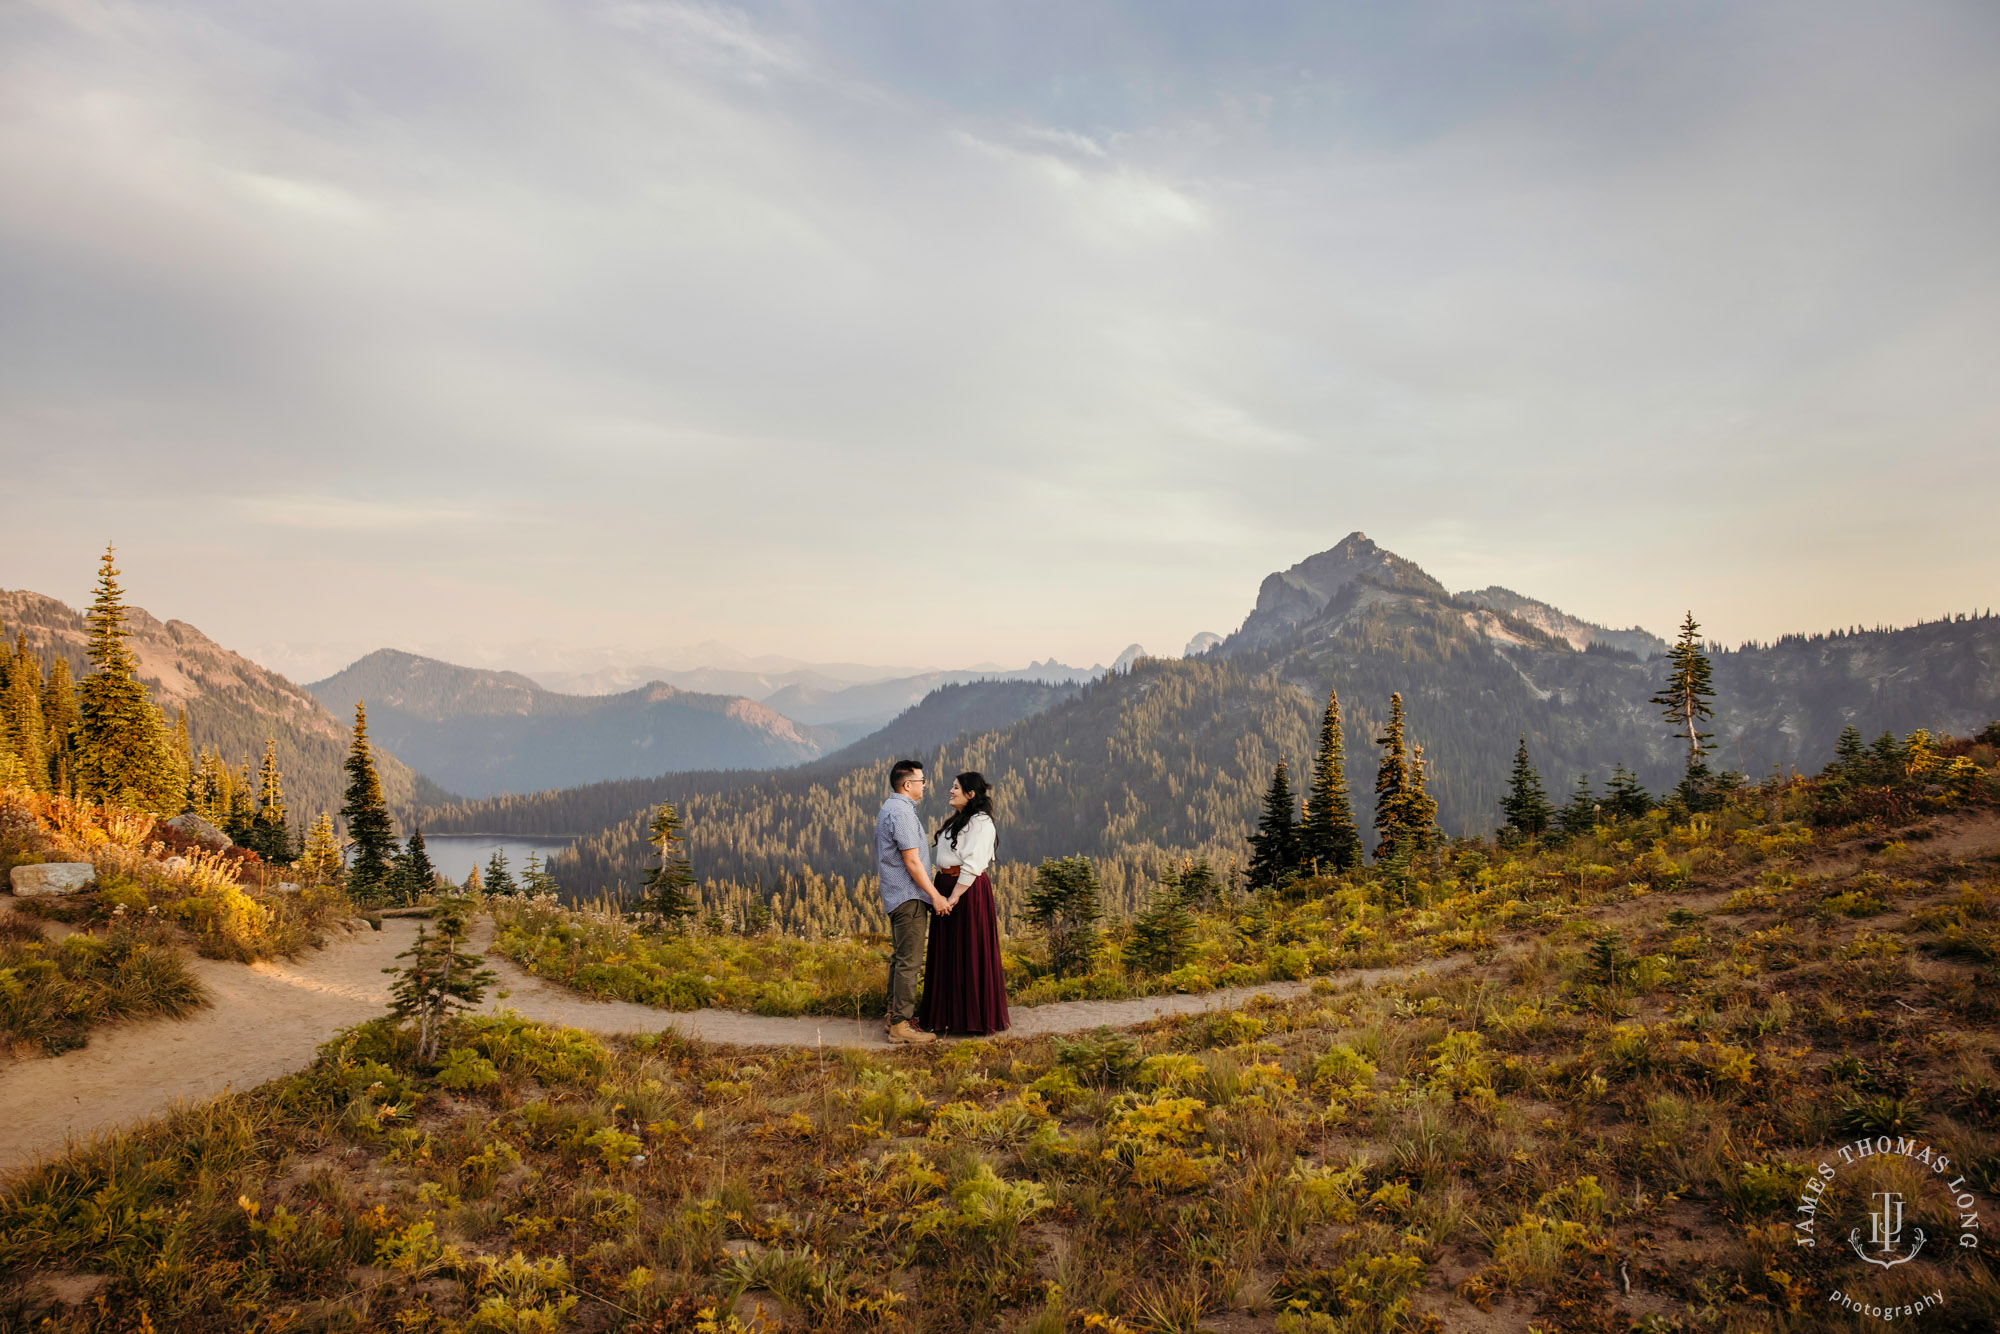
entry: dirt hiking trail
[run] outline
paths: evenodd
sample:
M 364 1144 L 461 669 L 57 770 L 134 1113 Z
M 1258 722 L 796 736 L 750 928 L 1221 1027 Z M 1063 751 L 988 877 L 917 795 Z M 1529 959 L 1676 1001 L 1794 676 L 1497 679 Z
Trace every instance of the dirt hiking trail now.
M 377 931 L 361 928 L 295 960 L 240 965 L 196 958 L 189 962 L 209 993 L 212 1004 L 184 1019 L 139 1021 L 98 1029 L 83 1048 L 50 1058 L 24 1059 L 0 1066 L 0 1175 L 49 1158 L 75 1142 L 156 1116 L 177 1102 L 202 1100 L 298 1071 L 336 1030 L 384 1014 L 389 1002 L 389 968 L 415 937 L 416 921 L 391 918 Z M 773 1017 L 718 1010 L 676 1012 L 634 1003 L 596 1000 L 533 977 L 497 954 L 486 952 L 486 962 L 500 978 L 481 1011 L 512 1010 L 527 1018 L 607 1034 L 651 1033 L 671 1029 L 712 1042 L 746 1046 L 888 1047 L 880 1020 L 821 1016 Z M 1276 982 L 1194 995 L 1167 995 L 1130 1000 L 1065 1002 L 1014 1010 L 1008 1037 L 1031 1037 L 1135 1025 L 1159 1016 L 1233 1007 L 1258 994 L 1284 1000 L 1306 992 L 1311 982 Z M 1356 971 L 1331 979 L 1337 985 L 1386 981 L 1453 964 L 1445 961 L 1408 968 Z M 491 923 L 482 919 L 474 944 L 483 950 L 491 939 Z

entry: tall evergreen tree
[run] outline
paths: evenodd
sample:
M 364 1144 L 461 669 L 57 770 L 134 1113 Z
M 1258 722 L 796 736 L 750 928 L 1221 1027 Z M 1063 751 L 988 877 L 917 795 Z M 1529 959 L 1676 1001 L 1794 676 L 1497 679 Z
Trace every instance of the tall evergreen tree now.
M 177 713 L 177 719 L 171 741 L 171 747 L 174 755 L 175 777 L 183 798 L 183 811 L 191 805 L 191 786 L 197 764 L 197 760 L 192 743 L 186 708 L 182 706 Z
M 67 659 L 57 653 L 49 667 L 42 702 L 47 732 L 51 788 L 60 795 L 73 796 L 74 750 L 79 719 L 76 689 Z
M 496 848 L 486 868 L 482 881 L 485 894 L 489 896 L 509 897 L 515 895 L 518 891 L 515 881 L 508 868 L 508 864 L 503 850 Z
M 678 928 L 692 916 L 696 907 L 694 891 L 696 882 L 685 854 L 684 821 L 670 802 L 662 802 L 648 827 L 652 843 L 657 849 L 658 865 L 651 869 L 644 882 L 643 894 L 647 909 L 659 914 L 667 925 Z
M 22 781 L 36 791 L 50 791 L 50 767 L 47 747 L 48 729 L 42 706 L 44 683 L 39 658 L 28 650 L 24 634 L 4 671 L 4 711 L 10 750 L 23 770 Z
M 1344 773 L 1344 744 L 1338 690 L 1330 690 L 1327 706 L 1324 710 L 1303 820 L 1298 831 L 1298 863 L 1329 873 L 1353 869 L 1363 862 L 1363 846 Z
M 1501 800 L 1500 806 L 1506 817 L 1506 827 L 1519 837 L 1528 838 L 1538 837 L 1548 830 L 1553 814 L 1540 774 L 1531 761 L 1523 734 L 1520 740 L 1510 778 L 1507 796 Z
M 437 875 L 435 867 L 428 857 L 421 829 L 416 827 L 404 848 L 394 858 L 391 877 L 391 895 L 402 904 L 413 904 L 436 889 Z
M 1628 820 L 1643 818 L 1653 807 L 1652 798 L 1631 772 L 1621 763 L 1616 765 L 1608 789 L 1605 812 L 1617 819 Z
M 1711 665 L 1702 647 L 1698 625 L 1689 611 L 1676 641 L 1666 655 L 1669 666 L 1667 681 L 1650 702 L 1660 706 L 1675 735 L 1685 737 L 1688 749 L 1687 766 L 1691 769 L 1704 763 L 1705 754 L 1712 746 L 1713 734 L 1699 730 L 1701 722 L 1712 717 L 1711 701 L 1714 697 Z
M 1299 866 L 1299 845 L 1294 821 L 1293 800 L 1285 762 L 1279 761 L 1275 767 L 1256 831 L 1249 838 L 1253 851 L 1247 874 L 1247 885 L 1252 890 L 1273 887 Z
M 1564 837 L 1573 839 L 1592 833 L 1598 820 L 1600 806 L 1592 791 L 1588 774 L 1579 774 L 1576 786 L 1569 799 L 1556 815 L 1556 822 Z
M 86 619 L 90 630 L 88 654 L 94 670 L 80 685 L 76 783 L 84 796 L 126 804 L 164 816 L 179 812 L 182 793 L 176 790 L 175 767 L 165 723 L 137 675 L 137 659 L 126 645 L 126 612 L 112 548 L 107 547 L 100 569 L 95 598 Z
M 221 827 L 234 844 L 245 847 L 254 847 L 255 834 L 256 806 L 251 784 L 247 758 L 239 768 L 229 771 L 226 807 Z
M 230 808 L 230 785 L 228 773 L 219 756 L 207 748 L 202 748 L 190 782 L 187 800 L 189 808 L 202 819 L 219 828 L 226 822 Z
M 277 762 L 274 738 L 268 738 L 259 776 L 259 793 L 250 846 L 269 861 L 288 862 L 293 856 L 287 810 L 283 795 L 283 780 Z
M 350 750 L 343 767 L 348 779 L 342 812 L 353 851 L 346 875 L 350 895 L 361 903 L 377 903 L 387 891 L 392 857 L 397 849 L 394 831 L 368 741 L 365 702 L 358 702 Z
M 305 884 L 309 886 L 335 884 L 340 880 L 343 870 L 343 859 L 331 816 L 321 811 L 308 833 L 298 863 L 299 871 Z
M 1397 826 L 1397 844 L 1414 855 L 1424 854 L 1439 841 L 1440 833 L 1436 823 L 1438 804 L 1427 792 L 1428 774 L 1423 745 L 1417 744 L 1412 747 L 1409 769 L 1409 782 L 1402 799 Z
M 1403 704 L 1400 692 L 1392 693 L 1390 718 L 1385 732 L 1375 743 L 1386 751 L 1379 765 L 1375 788 L 1375 827 L 1378 839 L 1376 855 L 1379 860 L 1391 854 L 1397 846 L 1402 823 L 1406 815 L 1411 776 L 1406 742 Z
M 22 786 L 28 784 L 26 770 L 15 753 L 12 741 L 12 728 L 5 714 L 5 690 L 0 688 L 0 787 Z M 6 650 L 4 635 L 0 635 L 0 653 Z

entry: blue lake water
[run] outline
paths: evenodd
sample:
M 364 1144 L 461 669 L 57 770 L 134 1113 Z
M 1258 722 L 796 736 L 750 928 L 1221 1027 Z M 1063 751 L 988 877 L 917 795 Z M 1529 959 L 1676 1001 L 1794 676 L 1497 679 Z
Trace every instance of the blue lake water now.
M 483 879 L 486 865 L 496 851 L 504 853 L 509 869 L 517 878 L 531 853 L 538 854 L 545 860 L 552 852 L 568 847 L 572 840 L 507 836 L 426 835 L 425 844 L 427 855 L 440 873 L 453 882 L 462 884 L 475 864 L 481 869 Z

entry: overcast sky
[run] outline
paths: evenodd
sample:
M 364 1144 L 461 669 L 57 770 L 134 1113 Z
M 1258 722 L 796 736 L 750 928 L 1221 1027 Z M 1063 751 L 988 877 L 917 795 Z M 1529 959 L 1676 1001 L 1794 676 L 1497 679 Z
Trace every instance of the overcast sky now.
M 1927 618 L 2000 600 L 2000 4 L 1580 3 L 706 3 L 20 0 L 0 7 L 0 435 L 6 490 L 0 583 L 83 601 L 104 541 L 116 539 L 132 598 L 303 679 L 385 644 L 486 665 L 545 666 L 604 647 L 637 661 L 707 639 L 748 651 L 907 665 L 1108 660 L 1133 639 L 1159 652 L 1240 623 L 1262 578 L 1359 529 L 1459 589 L 1499 582 L 1591 619 L 1664 631 L 1690 606 L 1718 639 Z

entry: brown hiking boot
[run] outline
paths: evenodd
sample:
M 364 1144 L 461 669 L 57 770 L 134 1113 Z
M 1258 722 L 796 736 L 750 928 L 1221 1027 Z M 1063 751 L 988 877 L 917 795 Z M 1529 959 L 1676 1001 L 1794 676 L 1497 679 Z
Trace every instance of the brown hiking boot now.
M 916 1028 L 906 1019 L 897 1023 L 887 1029 L 887 1040 L 892 1043 L 919 1045 L 935 1041 L 935 1035 Z

